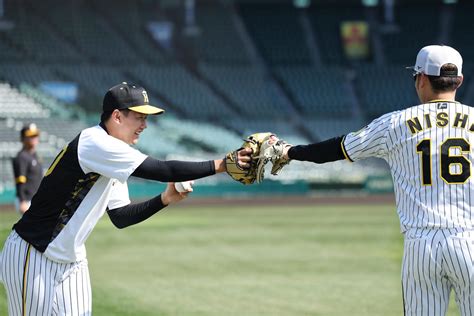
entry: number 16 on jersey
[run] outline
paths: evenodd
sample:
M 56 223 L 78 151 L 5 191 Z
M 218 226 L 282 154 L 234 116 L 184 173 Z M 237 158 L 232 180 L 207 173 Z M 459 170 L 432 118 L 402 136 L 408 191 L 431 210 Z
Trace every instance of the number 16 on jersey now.
M 439 163 L 440 177 L 448 184 L 461 184 L 466 182 L 471 176 L 471 163 L 466 156 L 470 153 L 470 144 L 465 138 L 449 138 L 441 144 L 437 154 L 440 155 Z M 417 144 L 416 149 L 421 157 L 421 175 L 423 185 L 432 185 L 432 153 L 433 151 L 431 139 L 425 139 Z

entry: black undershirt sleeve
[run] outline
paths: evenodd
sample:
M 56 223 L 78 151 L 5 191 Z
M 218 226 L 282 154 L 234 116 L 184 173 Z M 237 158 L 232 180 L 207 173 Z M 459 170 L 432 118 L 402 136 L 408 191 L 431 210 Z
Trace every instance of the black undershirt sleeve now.
M 162 203 L 161 194 L 147 201 L 141 203 L 131 204 L 127 205 L 123 207 L 110 210 L 108 210 L 108 214 L 113 224 L 118 228 L 124 228 L 141 222 L 147 219 L 162 209 L 167 206 Z
M 340 136 L 319 143 L 315 143 L 307 145 L 300 145 L 294 146 L 288 150 L 288 154 L 289 158 L 294 160 L 315 162 L 319 164 L 329 162 L 346 159 L 346 157 L 343 151 L 342 142 L 345 136 Z
M 165 182 L 178 182 L 198 179 L 215 174 L 215 166 L 213 161 L 192 162 L 180 161 L 164 161 L 155 159 L 151 157 L 147 157 L 144 161 L 132 174 L 132 176 L 140 178 Z
M 26 184 L 18 184 L 17 182 L 16 187 L 16 194 L 20 202 L 26 200 L 25 195 L 26 195 L 24 191 L 25 185 Z
M 22 201 L 26 201 L 27 200 L 26 195 L 26 182 L 20 182 L 18 181 L 20 176 L 26 178 L 27 170 L 27 166 L 28 164 L 26 160 L 20 155 L 13 160 L 13 165 L 14 173 L 16 184 L 16 194 L 20 202 Z
M 151 157 L 147 157 L 141 165 L 137 167 L 131 176 L 164 182 L 177 182 L 197 179 L 215 174 L 215 167 L 213 161 L 194 162 L 176 161 L 163 161 L 155 159 Z M 124 228 L 136 224 L 145 220 L 167 206 L 162 203 L 161 195 L 156 197 L 141 203 L 132 204 L 119 208 L 108 210 L 108 214 L 113 224 L 119 228 Z

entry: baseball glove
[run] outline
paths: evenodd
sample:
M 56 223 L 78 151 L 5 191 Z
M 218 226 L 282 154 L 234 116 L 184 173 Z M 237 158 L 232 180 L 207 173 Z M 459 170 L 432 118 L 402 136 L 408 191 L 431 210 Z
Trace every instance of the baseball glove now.
M 266 141 L 261 145 L 260 149 L 259 164 L 257 168 L 257 176 L 260 176 L 261 174 L 263 180 L 263 175 L 264 171 L 260 172 L 259 168 L 264 168 L 267 162 L 272 162 L 271 175 L 277 175 L 281 170 L 285 166 L 290 163 L 290 159 L 283 156 L 285 148 L 293 146 L 292 145 L 283 140 L 279 139 L 275 136 L 274 138 Z M 257 177 L 257 181 L 260 179 Z
M 264 133 L 256 133 L 251 135 L 244 140 L 244 142 L 240 148 L 227 154 L 225 158 L 226 168 L 227 173 L 235 180 L 247 185 L 255 182 L 259 183 L 263 180 L 264 166 L 267 161 L 269 160 L 260 159 L 261 149 L 262 144 L 266 143 L 270 140 L 276 138 L 276 136 L 268 131 Z M 238 151 L 245 148 L 251 148 L 252 152 L 251 156 L 250 167 L 244 168 L 238 162 Z M 262 162 L 265 160 L 265 163 Z

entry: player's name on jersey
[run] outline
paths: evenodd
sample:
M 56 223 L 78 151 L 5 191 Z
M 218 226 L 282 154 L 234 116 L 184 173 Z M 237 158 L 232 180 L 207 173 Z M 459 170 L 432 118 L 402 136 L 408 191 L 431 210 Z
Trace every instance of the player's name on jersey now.
M 447 112 L 439 112 L 434 116 L 429 114 L 425 114 L 420 117 L 414 117 L 406 121 L 406 124 L 412 134 L 415 134 L 426 129 L 434 127 L 438 127 L 442 128 L 450 126 L 456 128 L 462 128 L 467 129 L 471 132 L 474 132 L 474 123 L 470 123 L 468 114 L 457 113 L 451 118 Z

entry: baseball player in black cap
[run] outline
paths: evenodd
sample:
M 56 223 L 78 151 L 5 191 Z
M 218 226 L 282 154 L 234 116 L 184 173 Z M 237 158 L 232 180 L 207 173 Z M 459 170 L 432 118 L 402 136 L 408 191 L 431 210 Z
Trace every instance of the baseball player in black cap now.
M 143 221 L 170 204 L 182 200 L 190 192 L 178 193 L 173 182 L 197 179 L 226 171 L 225 159 L 197 162 L 171 161 L 161 161 L 148 156 L 129 146 L 137 143 L 139 136 L 147 126 L 147 115 L 162 114 L 165 110 L 149 104 L 147 92 L 141 87 L 131 84 L 123 83 L 113 87 L 105 94 L 100 124 L 84 130 L 59 153 L 47 171 L 28 211 L 14 226 L 0 256 L 0 276 L 6 288 L 10 315 L 91 315 L 92 298 L 85 246 L 85 241 L 102 215 L 106 212 L 115 226 L 123 228 Z M 163 193 L 145 202 L 131 204 L 126 180 L 131 176 L 169 183 Z M 234 152 L 240 166 L 248 167 L 251 153 L 245 149 Z
M 24 126 L 21 130 L 20 135 L 23 146 L 16 156 L 12 161 L 16 188 L 16 197 L 15 204 L 17 211 L 21 214 L 25 213 L 29 207 L 32 198 L 39 186 L 43 173 L 41 163 L 37 155 L 36 151 L 39 140 L 40 131 L 35 124 L 31 123 Z

